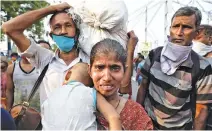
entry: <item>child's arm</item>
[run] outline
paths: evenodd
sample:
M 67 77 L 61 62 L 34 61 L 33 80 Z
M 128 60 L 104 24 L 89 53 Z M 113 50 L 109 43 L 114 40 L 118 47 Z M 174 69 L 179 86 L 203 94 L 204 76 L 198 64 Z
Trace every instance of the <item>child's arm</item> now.
M 121 125 L 120 117 L 119 115 L 113 106 L 109 103 L 107 101 L 98 91 L 97 93 L 97 108 L 104 117 L 109 123 L 109 129 L 112 130 L 122 130 Z

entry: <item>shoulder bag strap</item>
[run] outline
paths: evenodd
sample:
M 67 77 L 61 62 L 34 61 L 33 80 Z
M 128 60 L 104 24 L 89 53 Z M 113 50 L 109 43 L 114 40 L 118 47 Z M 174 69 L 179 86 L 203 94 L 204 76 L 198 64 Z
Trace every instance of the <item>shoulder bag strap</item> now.
M 161 52 L 163 48 L 162 46 L 160 47 L 159 47 L 150 51 L 149 56 L 150 64 L 149 71 L 148 86 L 149 87 L 150 82 L 150 78 L 151 74 L 150 76 L 150 71 L 155 61 L 159 58 L 160 58 Z M 146 93 L 145 95 L 148 96 L 149 94 L 149 88 L 147 88 Z
M 191 71 L 192 75 L 192 89 L 190 93 L 191 93 L 190 96 L 191 100 L 190 98 L 192 112 L 192 116 L 193 122 L 194 122 L 196 110 L 196 90 L 197 92 L 196 87 L 196 83 L 198 80 L 199 75 L 200 71 L 200 63 L 198 54 L 196 53 L 192 50 L 191 53 L 191 58 L 193 63 L 192 72 Z
M 30 94 L 28 97 L 27 102 L 30 102 L 31 99 L 34 95 L 41 83 L 43 79 L 43 77 L 44 77 L 49 65 L 48 63 L 44 68 L 40 75 L 35 83 L 35 85 L 34 85 Z
M 159 47 L 155 49 L 150 51 L 149 56 L 150 63 L 149 72 L 149 80 L 150 78 L 150 70 L 152 67 L 155 61 L 159 58 L 160 58 L 161 52 L 163 48 L 162 46 L 160 47 Z

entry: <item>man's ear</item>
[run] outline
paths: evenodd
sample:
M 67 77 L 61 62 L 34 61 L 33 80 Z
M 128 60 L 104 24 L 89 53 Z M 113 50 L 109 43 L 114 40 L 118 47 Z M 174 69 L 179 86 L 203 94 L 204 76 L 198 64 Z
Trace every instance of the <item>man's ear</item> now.
M 88 64 L 88 68 L 86 69 L 88 69 L 88 73 L 92 79 L 91 74 L 91 69 L 89 68 L 91 68 L 90 64 Z
M 80 31 L 77 27 L 76 30 L 75 41 L 77 42 L 79 38 L 80 32 Z
M 212 36 L 209 37 L 209 41 L 210 43 L 208 44 L 212 46 Z
M 194 39 L 197 40 L 201 39 L 202 36 L 201 33 L 202 30 L 201 29 L 197 29 L 195 32 L 195 36 Z
M 52 34 L 52 32 L 49 32 L 49 36 L 53 39 Z
M 194 36 L 195 41 L 196 40 L 199 39 L 199 34 L 200 34 L 199 30 L 196 30 Z

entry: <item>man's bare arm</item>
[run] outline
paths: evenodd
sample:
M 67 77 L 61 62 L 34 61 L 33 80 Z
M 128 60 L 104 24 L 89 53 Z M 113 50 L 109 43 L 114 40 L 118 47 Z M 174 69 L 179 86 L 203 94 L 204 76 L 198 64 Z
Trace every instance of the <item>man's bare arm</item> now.
M 142 105 L 144 104 L 144 100 L 146 95 L 146 93 L 148 86 L 148 80 L 144 78 L 143 78 L 140 85 L 139 89 L 138 89 L 136 102 Z
M 136 82 L 138 80 L 139 76 L 140 74 L 141 76 L 141 71 L 140 70 L 142 69 L 138 68 L 137 67 L 136 76 Z
M 199 107 L 200 106 L 205 108 L 196 108 L 196 115 L 194 125 L 194 130 L 205 130 L 207 120 L 208 116 L 208 107 L 205 105 L 200 105 L 199 103 Z M 198 107 L 198 104 L 197 105 L 196 107 Z
M 54 5 L 39 9 L 27 12 L 12 19 L 6 22 L 2 25 L 2 28 L 4 32 L 5 33 L 11 38 L 20 50 L 22 52 L 26 50 L 30 45 L 30 42 L 23 33 L 25 29 L 26 29 L 32 25 L 34 23 L 44 17 L 48 15 L 49 14 L 53 13 L 57 11 L 61 11 L 65 9 L 70 8 L 70 7 L 71 6 L 66 3 L 61 3 L 63 4 Z
M 131 87 L 130 83 L 131 85 L 131 80 L 133 69 L 133 58 L 135 47 L 136 46 L 138 41 L 138 37 L 135 35 L 134 31 L 130 31 L 128 34 L 129 36 L 129 40 L 127 46 L 127 53 L 126 68 L 125 72 L 124 77 L 121 83 L 120 93 L 127 94 L 125 93 L 129 93 L 129 88 Z
M 9 109 L 13 106 L 14 100 L 14 90 L 13 75 L 13 71 L 14 65 L 13 64 L 9 66 L 7 70 L 7 76 L 6 91 L 6 101 L 7 99 L 6 108 L 7 110 L 11 110 Z

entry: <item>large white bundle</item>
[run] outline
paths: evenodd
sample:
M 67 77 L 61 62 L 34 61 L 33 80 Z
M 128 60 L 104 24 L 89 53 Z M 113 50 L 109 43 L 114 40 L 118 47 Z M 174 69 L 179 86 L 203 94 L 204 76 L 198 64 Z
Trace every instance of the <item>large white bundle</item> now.
M 92 47 L 98 42 L 106 38 L 110 38 L 116 40 L 126 49 L 127 39 L 127 28 L 126 26 L 128 18 L 128 12 L 125 4 L 124 1 L 120 0 L 82 0 L 76 4 L 70 3 L 74 1 L 67 1 L 70 5 L 74 5 L 74 12 L 79 15 L 82 21 L 82 22 L 79 26 L 80 31 L 79 42 L 80 48 L 89 56 L 90 56 L 90 52 Z

